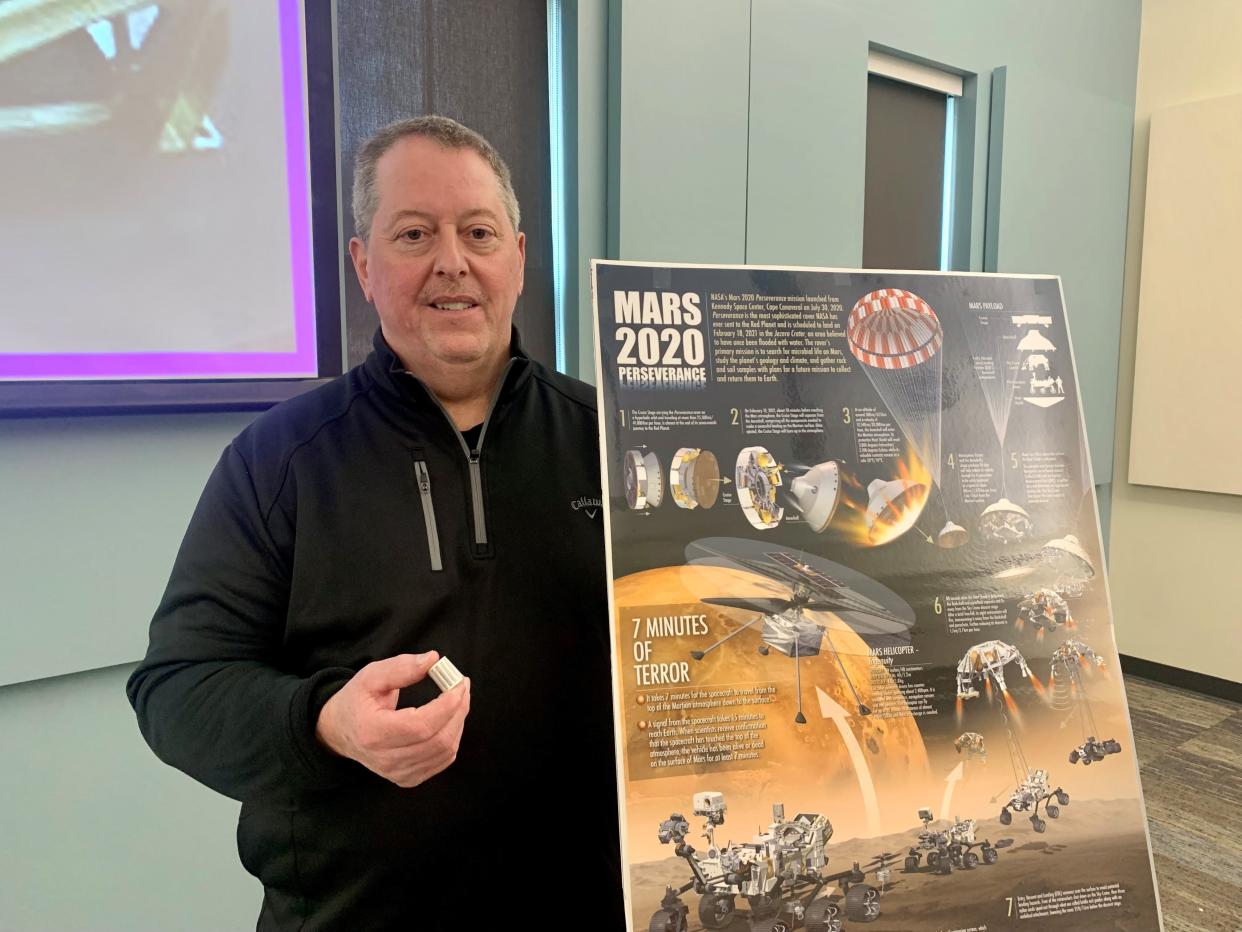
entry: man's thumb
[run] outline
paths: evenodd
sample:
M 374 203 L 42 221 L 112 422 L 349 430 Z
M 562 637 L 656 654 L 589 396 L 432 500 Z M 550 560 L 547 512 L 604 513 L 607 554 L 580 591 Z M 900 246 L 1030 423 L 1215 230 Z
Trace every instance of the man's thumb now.
M 384 693 L 412 685 L 422 680 L 431 666 L 439 660 L 438 652 L 431 651 L 420 654 L 402 654 L 370 663 L 358 673 L 360 684 L 373 693 Z

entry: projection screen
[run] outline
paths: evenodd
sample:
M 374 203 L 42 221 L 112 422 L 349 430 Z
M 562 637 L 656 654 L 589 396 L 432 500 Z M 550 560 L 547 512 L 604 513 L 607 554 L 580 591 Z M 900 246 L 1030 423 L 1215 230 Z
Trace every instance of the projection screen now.
M 0 294 L 0 383 L 215 382 L 312 379 L 340 371 L 339 359 L 320 360 L 325 341 L 318 338 L 308 101 L 307 24 L 300 0 L 1 0 L 0 5 L 0 176 L 5 182 L 0 237 L 4 287 Z M 337 264 L 335 188 L 317 203 L 318 221 L 332 238 L 327 255 Z M 339 319 L 339 295 L 322 288 L 320 317 Z M 335 149 L 329 86 L 329 146 Z M 326 21 L 329 77 L 331 24 Z

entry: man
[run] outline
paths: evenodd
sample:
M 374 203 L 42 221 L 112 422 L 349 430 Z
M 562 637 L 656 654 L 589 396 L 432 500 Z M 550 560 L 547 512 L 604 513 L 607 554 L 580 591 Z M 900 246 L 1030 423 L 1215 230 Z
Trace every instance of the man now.
M 259 929 L 456 929 L 506 926 L 555 911 L 557 928 L 622 929 L 610 676 L 594 392 L 522 355 L 510 323 L 523 283 L 524 241 L 508 169 L 486 140 L 450 119 L 427 117 L 389 125 L 361 147 L 355 172 L 353 262 L 364 293 L 381 319 L 373 355 L 343 378 L 262 415 L 226 448 L 197 507 L 151 627 L 150 648 L 127 686 L 144 735 L 160 758 L 243 803 L 237 837 L 243 865 L 265 884 Z M 440 655 L 450 658 L 468 679 L 441 695 L 425 676 Z

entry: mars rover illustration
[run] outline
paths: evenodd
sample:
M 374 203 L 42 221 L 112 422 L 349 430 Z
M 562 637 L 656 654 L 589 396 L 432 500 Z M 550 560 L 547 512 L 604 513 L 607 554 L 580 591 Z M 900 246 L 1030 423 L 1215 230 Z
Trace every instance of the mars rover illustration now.
M 1120 743 L 1112 739 L 1107 739 L 1103 741 L 1097 741 L 1094 736 L 1088 736 L 1083 744 L 1073 749 L 1068 757 L 1071 764 L 1081 762 L 1084 766 L 1101 761 L 1108 755 L 1119 753 L 1122 749 Z
M 986 763 L 986 744 L 983 736 L 976 732 L 963 732 L 954 742 L 955 749 L 959 755 L 964 754 L 967 759 L 977 758 Z
M 988 865 L 996 863 L 999 856 L 999 850 L 1009 846 L 1011 839 L 1001 839 L 994 845 L 988 840 L 978 841 L 975 834 L 977 825 L 974 819 L 956 820 L 947 829 L 934 830 L 930 827 L 935 815 L 928 809 L 921 809 L 918 813 L 923 825 L 916 844 L 910 848 L 904 860 L 904 870 L 909 873 L 918 871 L 925 851 L 926 865 L 934 872 L 940 874 L 951 874 L 954 869 L 973 869 L 981 863 Z
M 1029 624 L 1039 632 L 1046 631 L 1054 631 L 1065 625 L 1073 626 L 1073 618 L 1067 602 L 1054 590 L 1045 588 L 1039 590 L 1028 596 L 1019 603 L 1016 625 L 1020 629 Z
M 1052 692 L 1050 701 L 1053 708 L 1077 716 L 1083 741 L 1071 750 L 1068 761 L 1072 764 L 1081 763 L 1085 766 L 1104 760 L 1107 756 L 1121 752 L 1122 745 L 1115 739 L 1098 740 L 1096 736 L 1101 731 L 1090 702 L 1084 671 L 1105 668 L 1104 660 L 1086 643 L 1077 639 L 1069 639 L 1054 651 L 1050 660 Z
M 962 699 L 978 698 L 979 694 L 978 685 L 994 682 L 1001 692 L 1007 691 L 1003 667 L 1012 662 L 1018 663 L 1022 676 L 1030 678 L 1031 671 L 1024 657 L 1014 646 L 997 640 L 992 640 L 975 645 L 965 653 L 957 668 L 957 698 Z
M 1047 771 L 1042 769 L 1028 770 L 1026 779 L 1019 784 L 1001 811 L 999 818 L 1003 825 L 1011 824 L 1014 812 L 1031 812 L 1030 819 L 1034 832 L 1043 833 L 1046 829 L 1046 823 L 1039 815 L 1039 805 L 1046 802 L 1045 811 L 1048 818 L 1057 819 L 1061 813 L 1059 807 L 1069 805 L 1070 796 L 1060 787 L 1051 791 Z M 1055 797 L 1056 804 L 1049 801 Z
M 871 922 L 880 915 L 880 890 L 865 882 L 867 872 L 874 872 L 881 887 L 889 880 L 886 855 L 863 868 L 856 862 L 850 870 L 829 874 L 825 872 L 828 860 L 825 848 L 832 834 L 831 824 L 824 815 L 804 812 L 786 820 L 783 805 L 773 805 L 773 823 L 749 842 L 718 846 L 714 831 L 724 823 L 727 807 L 722 793 L 700 792 L 693 797 L 693 814 L 703 818 L 707 850 L 701 853 L 686 841 L 691 828 L 683 815 L 674 813 L 659 826 L 659 841 L 675 845 L 676 854 L 689 865 L 693 878 L 680 888 L 668 887 L 658 910 L 652 915 L 649 932 L 686 932 L 689 909 L 680 896 L 692 890 L 699 895 L 698 917 L 706 929 L 725 929 L 744 919 L 752 932 L 788 932 L 800 928 L 812 932 L 842 932 L 845 918 L 858 922 Z M 737 911 L 737 898 L 745 899 L 749 912 Z

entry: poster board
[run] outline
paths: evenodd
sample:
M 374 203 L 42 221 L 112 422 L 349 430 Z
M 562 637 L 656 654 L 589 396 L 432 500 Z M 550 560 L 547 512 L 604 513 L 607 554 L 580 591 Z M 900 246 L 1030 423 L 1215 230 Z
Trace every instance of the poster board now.
M 1242 205 L 1242 179 L 1237 170 L 1237 154 L 1242 143 L 1242 95 L 1237 94 L 1162 108 L 1151 115 L 1144 214 L 1128 477 L 1130 483 L 1242 496 L 1242 474 L 1231 466 L 1242 460 L 1242 431 L 1221 428 L 1218 420 L 1221 402 L 1237 395 L 1235 348 L 1242 339 L 1242 319 L 1232 301 L 1196 300 L 1185 284 L 1233 265 L 1242 247 L 1242 235 L 1235 220 Z
M 626 903 L 633 930 L 944 930 L 1161 928 L 1143 801 L 1114 637 L 1091 472 L 1060 284 L 1054 277 L 595 262 L 593 275 Z

